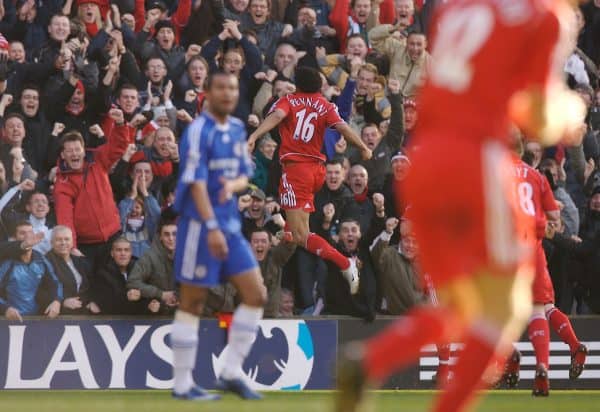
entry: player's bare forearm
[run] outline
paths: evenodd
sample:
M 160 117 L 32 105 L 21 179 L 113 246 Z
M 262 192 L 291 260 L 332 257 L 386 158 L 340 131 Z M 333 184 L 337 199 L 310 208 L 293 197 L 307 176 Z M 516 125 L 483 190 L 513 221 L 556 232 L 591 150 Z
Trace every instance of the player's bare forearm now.
M 278 126 L 285 117 L 285 113 L 280 109 L 276 109 L 276 110 L 269 114 L 253 133 L 250 136 L 248 140 L 249 145 L 253 146 L 257 139 L 263 135 L 267 133 L 277 126 Z
M 249 180 L 247 176 L 239 176 L 238 178 L 230 180 L 230 187 L 233 193 L 236 193 L 245 190 L 248 186 Z
M 348 124 L 344 123 L 339 123 L 341 124 L 336 125 L 336 129 L 346 140 L 346 141 L 362 150 L 369 149 L 362 140 L 351 128 Z
M 215 218 L 214 211 L 211 204 L 210 199 L 205 182 L 194 182 L 190 188 L 192 197 L 197 210 L 201 218 L 205 221 L 210 220 Z

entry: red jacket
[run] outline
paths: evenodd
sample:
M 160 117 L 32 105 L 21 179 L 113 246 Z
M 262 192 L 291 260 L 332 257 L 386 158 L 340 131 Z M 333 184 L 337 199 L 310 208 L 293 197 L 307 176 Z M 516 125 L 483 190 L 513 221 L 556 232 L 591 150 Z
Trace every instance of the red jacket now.
M 340 45 L 340 53 L 345 53 L 347 40 L 350 29 L 349 17 L 353 17 L 353 13 L 350 6 L 351 2 L 350 0 L 336 0 L 335 4 L 329 15 L 329 21 L 332 27 L 336 30 L 336 34 Z M 395 8 L 393 0 L 383 0 L 380 6 L 379 24 L 393 24 L 395 20 Z
M 120 230 L 120 220 L 109 179 L 109 170 L 122 156 L 127 148 L 129 141 L 130 126 L 125 125 L 114 127 L 108 143 L 101 146 L 96 149 L 86 151 L 86 159 L 82 170 L 70 170 L 63 161 L 59 161 L 57 177 L 54 189 L 55 208 L 57 223 L 72 228 L 75 248 L 77 243 L 86 244 L 92 244 L 106 242 L 109 238 Z

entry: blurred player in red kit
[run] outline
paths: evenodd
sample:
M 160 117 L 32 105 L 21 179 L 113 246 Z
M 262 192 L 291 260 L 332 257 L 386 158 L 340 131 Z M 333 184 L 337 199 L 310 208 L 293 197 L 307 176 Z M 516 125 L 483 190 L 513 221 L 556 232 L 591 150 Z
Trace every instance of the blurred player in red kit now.
M 564 24 L 574 23 L 574 9 L 564 0 L 455 0 L 440 6 L 432 23 L 432 53 L 434 64 L 428 81 L 419 94 L 420 116 L 412 143 L 417 149 L 410 154 L 412 166 L 402 188 L 411 207 L 411 218 L 420 247 L 422 270 L 431 276 L 441 302 L 439 307 L 418 307 L 377 336 L 363 343 L 353 343 L 343 350 L 338 373 L 339 394 L 336 405 L 337 412 L 357 411 L 364 387 L 380 384 L 394 372 L 416 360 L 422 347 L 429 343 L 464 342 L 464 347 L 453 370 L 453 377 L 436 399 L 431 410 L 435 412 L 463 411 L 474 404 L 475 391 L 485 386 L 483 376 L 489 365 L 510 352 L 512 343 L 520 334 L 531 312 L 531 281 L 533 277 L 533 243 L 523 242 L 522 231 L 534 230 L 517 205 L 509 142 L 509 127 L 511 120 L 528 135 L 546 144 L 554 144 L 559 141 L 572 142 L 582 138 L 585 107 L 580 98 L 566 88 L 561 72 L 564 61 L 574 46 L 574 38 L 565 38 Z
M 253 150 L 256 140 L 279 125 L 279 131 L 281 136 L 280 161 L 282 165 L 282 175 L 279 189 L 281 206 L 286 212 L 286 231 L 293 242 L 309 251 L 337 265 L 348 282 L 351 294 L 357 294 L 359 286 L 359 273 L 356 258 L 348 258 L 340 253 L 324 239 L 309 231 L 309 214 L 314 212 L 313 195 L 322 187 L 325 177 L 324 156 L 322 149 L 326 127 L 334 128 L 349 142 L 360 148 L 363 159 L 368 160 L 371 156 L 371 151 L 360 138 L 339 116 L 337 107 L 320 94 L 323 81 L 318 71 L 307 67 L 299 67 L 294 74 L 298 92 L 284 96 L 275 103 L 269 114 L 248 140 L 249 149 Z
M 571 379 L 577 378 L 583 370 L 588 348 L 580 343 L 567 316 L 554 306 L 555 299 L 553 285 L 548 271 L 546 258 L 542 245 L 542 241 L 548 230 L 552 232 L 553 228 L 559 224 L 560 216 L 560 211 L 547 179 L 536 170 L 516 157 L 513 170 L 516 180 L 516 184 L 519 207 L 524 214 L 535 220 L 535 274 L 532 291 L 533 295 L 533 310 L 528 327 L 528 334 L 535 351 L 537 364 L 533 392 L 533 396 L 548 396 L 549 390 L 548 370 L 549 366 L 550 339 L 549 322 L 551 327 L 570 348 L 571 354 L 571 363 L 569 374 Z M 509 361 L 507 367 L 509 374 L 507 382 L 518 382 L 518 374 L 518 356 L 513 355 Z

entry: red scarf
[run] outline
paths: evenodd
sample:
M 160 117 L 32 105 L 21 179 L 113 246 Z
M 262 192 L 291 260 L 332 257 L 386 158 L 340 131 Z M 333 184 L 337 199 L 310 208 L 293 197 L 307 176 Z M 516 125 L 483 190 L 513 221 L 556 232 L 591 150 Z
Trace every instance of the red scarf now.
M 364 191 L 362 193 L 358 194 L 354 194 L 354 196 L 355 200 L 359 203 L 362 203 L 366 201 L 368 197 L 368 187 L 366 187 Z
M 99 31 L 99 29 L 95 21 L 92 23 L 85 23 L 86 31 L 90 38 L 94 37 Z

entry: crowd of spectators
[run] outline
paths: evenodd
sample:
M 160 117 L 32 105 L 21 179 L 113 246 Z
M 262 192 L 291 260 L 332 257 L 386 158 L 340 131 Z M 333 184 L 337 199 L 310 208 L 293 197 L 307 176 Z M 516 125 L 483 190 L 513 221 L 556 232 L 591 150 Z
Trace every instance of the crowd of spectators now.
M 398 315 L 426 299 L 419 279 L 418 246 L 399 212 L 407 206 L 395 182 L 403 180 L 412 164 L 406 148 L 419 114 L 418 90 L 435 63 L 428 51 L 427 32 L 437 0 L 83 0 L 81 0 L 1 0 L 0 13 L 0 314 L 15 321 L 26 315 L 58 316 L 66 314 L 109 315 L 171 315 L 179 303 L 172 265 L 176 239 L 176 217 L 171 209 L 179 162 L 178 141 L 185 127 L 204 109 L 204 81 L 215 69 L 233 73 L 240 79 L 240 100 L 234 114 L 246 123 L 249 134 L 260 123 L 278 97 L 294 91 L 294 72 L 298 66 L 310 66 L 322 72 L 322 94 L 338 105 L 340 113 L 374 153 L 367 162 L 333 130 L 327 131 L 323 150 L 327 157 L 325 184 L 317 194 L 309 227 L 348 256 L 357 256 L 361 263 L 360 293 L 351 295 L 337 268 L 276 236 L 286 223 L 276 195 L 281 171 L 277 158 L 280 139 L 277 129 L 260 139 L 253 154 L 255 169 L 251 189 L 238 198 L 244 233 L 259 261 L 268 295 L 266 317 L 341 315 L 372 319 L 378 314 Z M 577 10 L 580 23 L 578 45 L 563 68 L 570 84 L 589 105 L 588 128 L 582 146 L 543 148 L 534 142 L 526 142 L 526 160 L 547 176 L 561 207 L 562 225 L 544 241 L 559 308 L 567 313 L 600 313 L 600 99 L 598 83 L 600 56 L 600 2 L 592 1 Z M 232 311 L 236 304 L 235 290 L 228 285 L 211 290 L 205 315 Z

